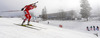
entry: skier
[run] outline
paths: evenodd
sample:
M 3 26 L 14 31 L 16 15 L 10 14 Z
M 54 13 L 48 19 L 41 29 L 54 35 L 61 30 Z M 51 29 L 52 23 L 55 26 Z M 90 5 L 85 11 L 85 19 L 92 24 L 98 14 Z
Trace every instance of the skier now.
M 49 20 L 48 23 L 49 25 Z
M 93 26 L 94 32 L 95 30 L 95 26 Z
M 99 31 L 99 27 L 97 26 L 96 30 Z
M 24 11 L 25 17 L 26 17 L 23 21 L 21 25 L 23 25 L 24 22 L 25 24 L 25 22 L 28 18 L 28 23 L 27 24 L 28 26 L 31 18 L 31 14 L 30 16 L 29 10 L 31 10 L 37 7 L 36 4 L 37 3 L 33 3 L 29 5 L 26 5 L 23 9 L 22 7 L 21 11 Z
M 87 31 L 90 31 L 88 26 L 86 27 Z
M 92 26 L 90 26 L 90 30 L 92 30 Z

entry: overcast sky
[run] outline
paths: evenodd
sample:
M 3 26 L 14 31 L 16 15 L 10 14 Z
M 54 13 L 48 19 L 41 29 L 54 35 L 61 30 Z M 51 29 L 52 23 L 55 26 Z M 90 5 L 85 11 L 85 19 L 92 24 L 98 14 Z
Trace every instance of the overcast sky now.
M 37 1 L 39 1 L 38 5 L 37 3 L 37 8 L 30 11 L 30 12 L 34 12 L 35 14 L 36 15 L 42 14 L 41 13 L 42 10 L 45 6 L 47 9 L 47 13 L 53 13 L 57 12 L 61 9 L 65 10 L 63 11 L 76 10 L 74 11 L 79 12 L 80 8 L 80 0 L 0 0 L 0 11 L 14 10 L 19 10 L 26 5 L 33 3 Z M 98 10 L 96 9 L 100 9 L 100 0 L 88 0 L 90 4 L 91 8 L 92 6 L 92 11 L 90 12 L 96 12 L 96 14 Z M 13 15 L 18 13 L 18 14 L 22 13 L 21 14 L 24 12 L 11 12 L 13 13 L 6 12 L 0 12 L 0 15 L 10 15 L 14 14 Z M 100 11 L 99 10 L 99 12 L 100 12 Z

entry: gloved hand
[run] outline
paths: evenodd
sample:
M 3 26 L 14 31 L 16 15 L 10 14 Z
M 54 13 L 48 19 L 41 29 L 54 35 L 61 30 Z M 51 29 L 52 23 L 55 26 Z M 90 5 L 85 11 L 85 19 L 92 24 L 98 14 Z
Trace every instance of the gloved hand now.
M 23 8 L 20 10 L 23 11 L 25 9 Z

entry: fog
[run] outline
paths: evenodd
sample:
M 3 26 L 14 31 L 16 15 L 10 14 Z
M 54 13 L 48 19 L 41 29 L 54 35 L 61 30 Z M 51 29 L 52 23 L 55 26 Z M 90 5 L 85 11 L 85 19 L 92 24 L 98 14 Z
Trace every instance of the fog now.
M 0 11 L 4 11 L 15 10 L 19 10 L 26 5 L 33 3 L 37 1 L 39 1 L 37 5 L 37 8 L 30 11 L 31 12 L 36 14 L 34 15 L 38 15 L 41 14 L 42 9 L 45 7 L 46 7 L 48 15 L 50 13 L 55 13 L 59 11 L 61 9 L 65 10 L 63 11 L 75 10 L 78 14 L 80 11 L 80 0 L 0 0 Z M 92 8 L 91 12 L 94 13 L 99 13 L 100 11 L 99 12 L 100 6 L 100 1 L 99 3 L 100 0 L 88 0 L 90 4 L 90 5 Z M 0 15 L 17 15 L 15 14 L 19 15 L 18 14 L 20 15 L 20 13 L 23 14 L 23 12 L 0 12 Z

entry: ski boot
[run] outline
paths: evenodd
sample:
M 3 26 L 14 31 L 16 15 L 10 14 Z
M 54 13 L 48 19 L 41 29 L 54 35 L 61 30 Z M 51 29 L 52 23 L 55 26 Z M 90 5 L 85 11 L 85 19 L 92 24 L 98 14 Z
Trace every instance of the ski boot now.
M 21 26 L 27 27 L 26 26 L 26 25 L 21 24 Z
M 30 22 L 29 20 L 27 25 L 32 26 L 32 25 L 28 23 Z
M 28 24 L 26 25 L 31 26 L 32 26 L 34 25 Z

